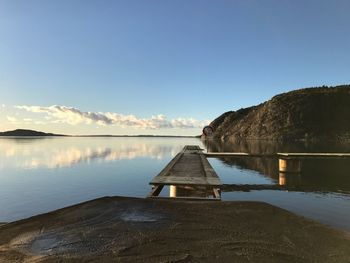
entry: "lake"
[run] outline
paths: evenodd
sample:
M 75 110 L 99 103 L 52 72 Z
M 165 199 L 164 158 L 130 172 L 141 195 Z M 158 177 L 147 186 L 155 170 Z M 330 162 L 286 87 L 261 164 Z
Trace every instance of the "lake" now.
M 151 190 L 149 183 L 185 145 L 198 145 L 206 151 L 246 152 L 259 153 L 294 152 L 350 152 L 350 144 L 323 144 L 295 143 L 287 144 L 257 141 L 224 143 L 212 141 L 204 142 L 196 138 L 100 137 L 47 137 L 43 138 L 0 138 L 0 222 L 8 222 L 28 217 L 99 197 L 115 195 L 137 197 L 145 197 Z M 236 158 L 212 158 L 208 159 L 224 184 L 233 185 L 263 186 L 261 190 L 241 191 L 233 191 L 226 187 L 222 194 L 222 200 L 251 200 L 267 202 L 306 217 L 311 218 L 336 228 L 350 232 L 350 159 L 339 159 L 319 160 L 313 159 L 303 160 L 300 174 L 285 175 L 278 173 L 278 160 L 273 158 Z M 287 190 L 274 190 L 264 189 L 264 186 L 283 184 Z M 162 196 L 168 196 L 167 189 L 163 189 Z

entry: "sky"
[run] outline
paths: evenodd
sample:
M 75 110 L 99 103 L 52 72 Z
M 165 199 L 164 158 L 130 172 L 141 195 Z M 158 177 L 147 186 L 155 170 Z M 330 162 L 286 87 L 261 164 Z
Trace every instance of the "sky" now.
M 73 0 L 0 0 L 0 131 L 22 128 L 66 134 L 145 134 L 196 135 L 201 133 L 202 127 L 226 111 L 257 105 L 280 93 L 301 88 L 327 85 L 332 86 L 350 83 L 350 1 L 335 0 L 331 1 L 315 0 L 296 1 L 292 0 L 209 0 Z

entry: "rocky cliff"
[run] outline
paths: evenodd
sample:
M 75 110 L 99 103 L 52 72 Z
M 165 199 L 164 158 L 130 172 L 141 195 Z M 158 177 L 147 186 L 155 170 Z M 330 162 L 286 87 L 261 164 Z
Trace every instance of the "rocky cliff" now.
M 256 139 L 281 140 L 350 140 L 350 85 L 342 85 L 344 86 L 309 88 L 289 92 L 278 95 L 267 101 L 259 105 L 234 111 L 230 111 L 223 114 L 210 123 L 214 130 L 214 137 L 224 140 L 229 139 Z

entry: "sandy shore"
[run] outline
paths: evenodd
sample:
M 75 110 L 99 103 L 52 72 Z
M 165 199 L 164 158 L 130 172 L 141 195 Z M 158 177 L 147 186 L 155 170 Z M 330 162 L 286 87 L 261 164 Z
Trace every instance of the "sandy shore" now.
M 295 215 L 279 208 L 264 203 L 254 202 L 211 202 L 158 200 L 116 197 L 106 197 L 19 221 L 0 226 L 0 262 L 151 262 L 350 262 L 350 237 L 346 234 L 329 228 L 321 224 Z

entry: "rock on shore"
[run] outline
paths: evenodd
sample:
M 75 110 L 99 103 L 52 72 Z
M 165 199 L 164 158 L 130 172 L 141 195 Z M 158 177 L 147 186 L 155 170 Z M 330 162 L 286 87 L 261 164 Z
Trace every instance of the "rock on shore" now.
M 30 218 L 0 226 L 0 262 L 170 262 L 314 262 L 350 262 L 350 240 L 346 233 L 334 230 L 316 222 L 295 215 L 282 209 L 264 203 L 254 202 L 229 202 L 158 200 L 118 197 L 106 197 Z

